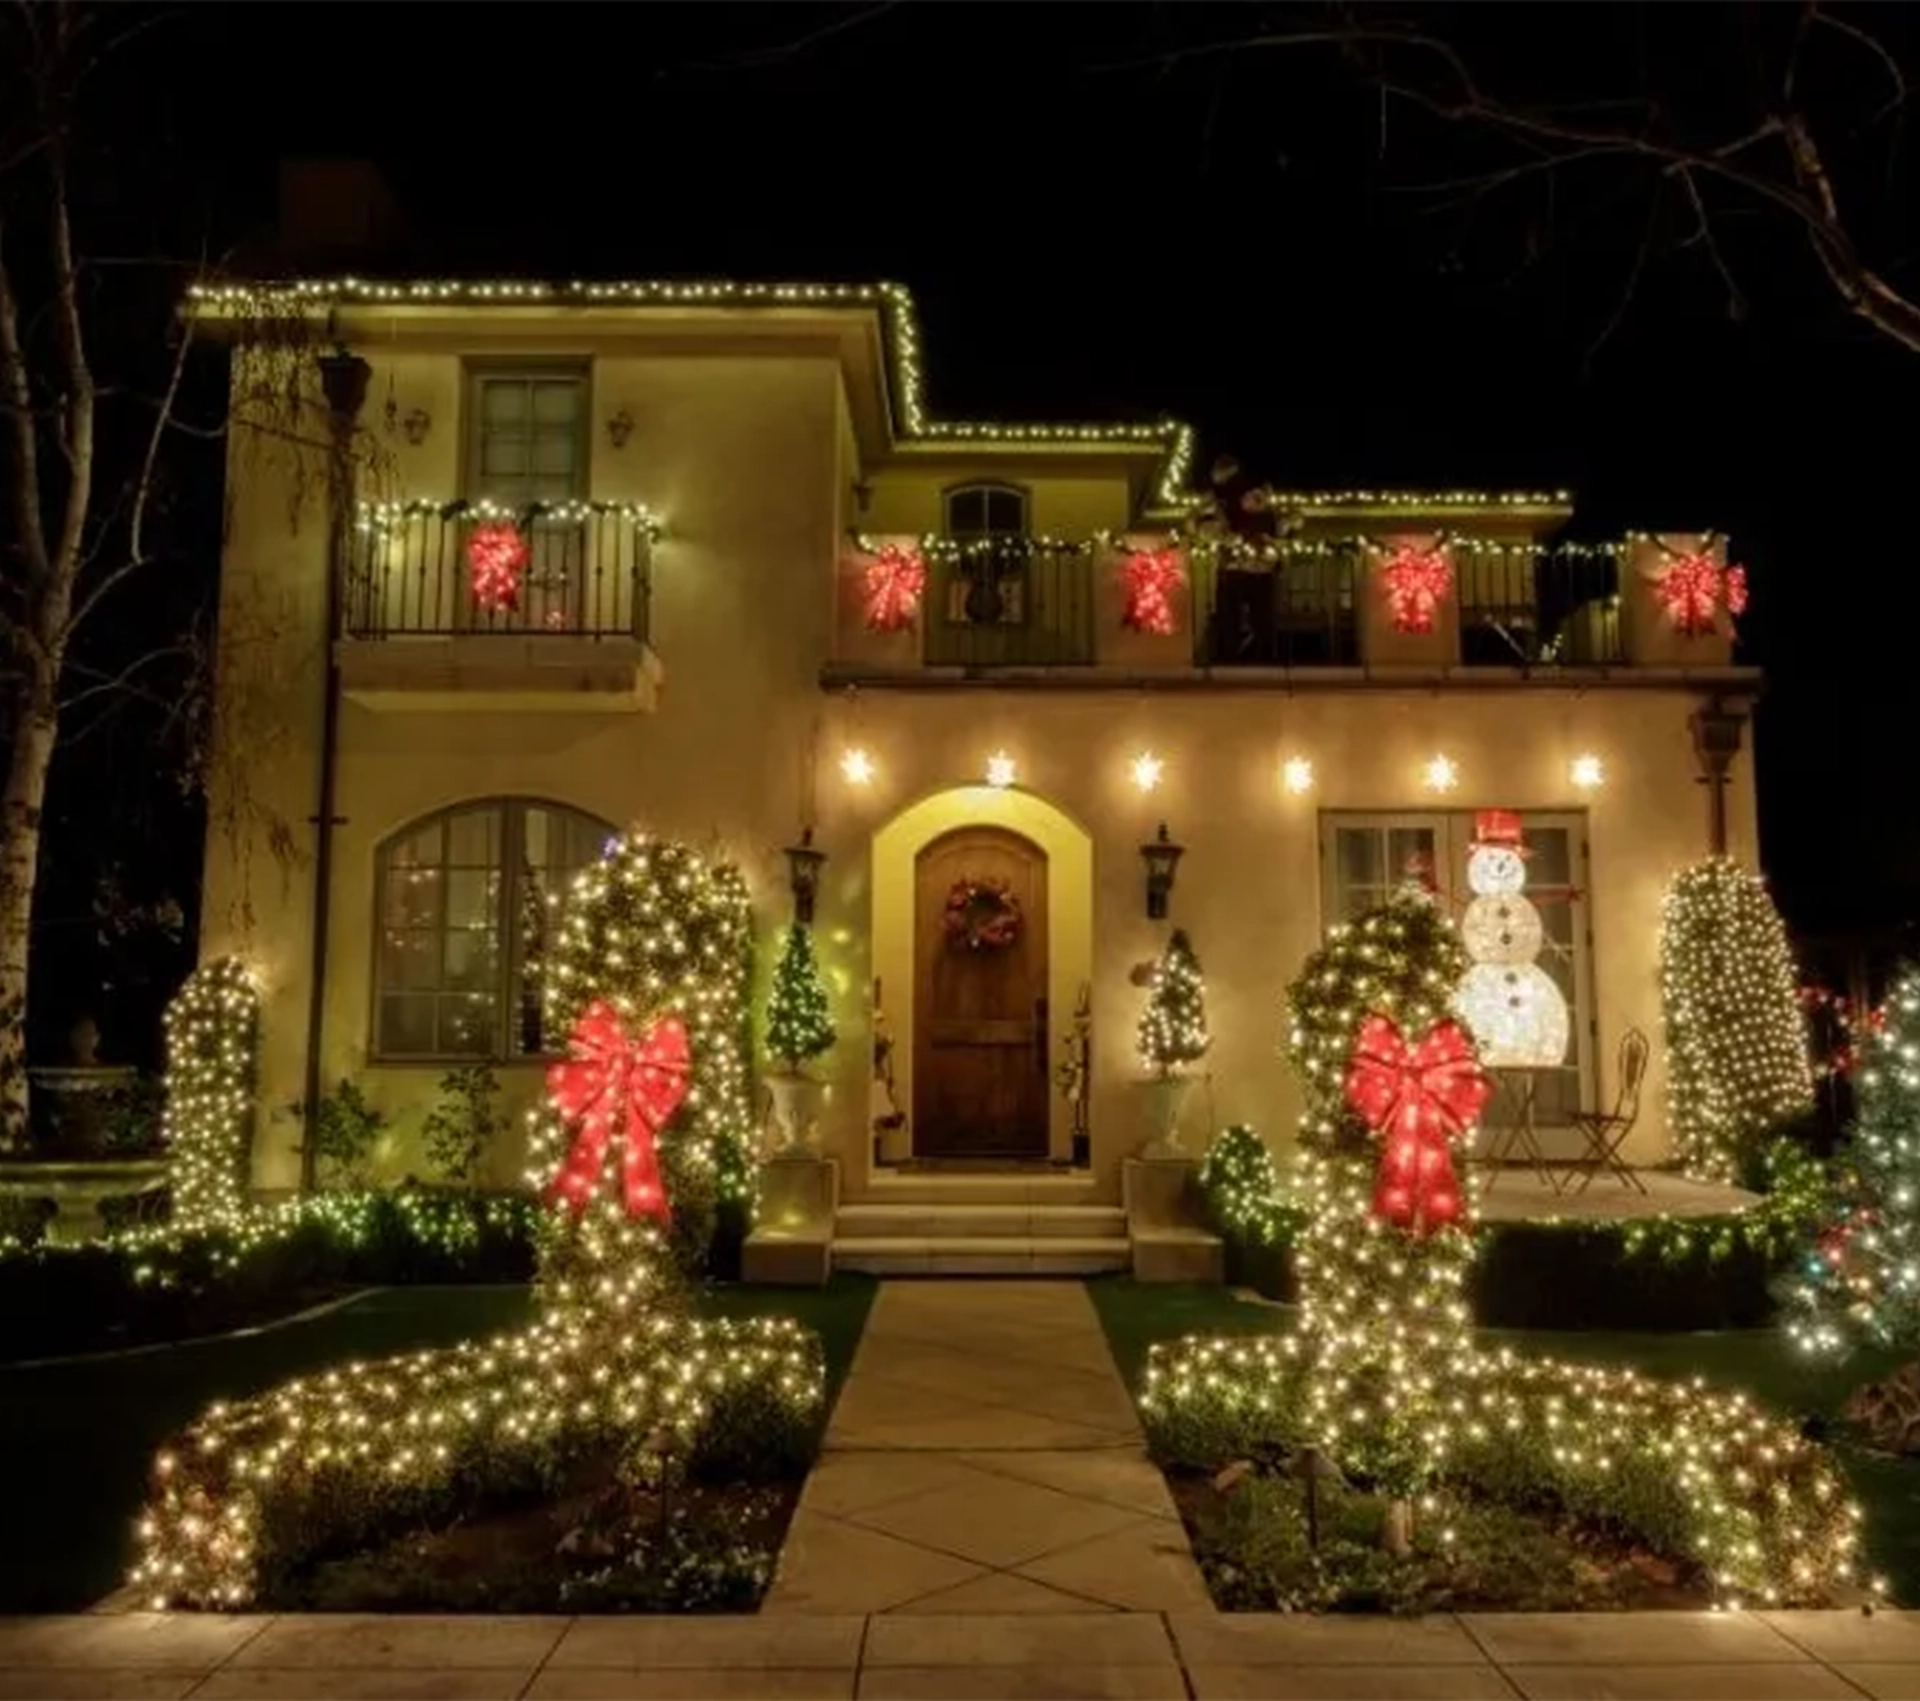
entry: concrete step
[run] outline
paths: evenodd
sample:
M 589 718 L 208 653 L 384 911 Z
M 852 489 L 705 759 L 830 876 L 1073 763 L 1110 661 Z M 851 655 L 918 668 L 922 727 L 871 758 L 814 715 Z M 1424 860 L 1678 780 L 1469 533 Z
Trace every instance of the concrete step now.
M 1097 1185 L 1090 1176 L 1072 1172 L 1061 1174 L 950 1174 L 876 1175 L 853 1203 L 864 1205 L 1001 1205 L 1008 1206 L 1092 1204 L 1097 1199 Z
M 1116 1206 L 1044 1202 L 1028 1203 L 866 1203 L 842 1206 L 836 1216 L 835 1239 L 910 1238 L 947 1242 L 954 1239 L 1015 1238 L 1094 1240 L 1126 1237 L 1125 1211 Z
M 1131 1243 L 1123 1236 L 1086 1238 L 1014 1236 L 988 1236 L 930 1240 L 922 1237 L 860 1236 L 834 1240 L 833 1268 L 886 1276 L 932 1275 L 1023 1276 L 1043 1275 L 1076 1276 L 1129 1269 Z

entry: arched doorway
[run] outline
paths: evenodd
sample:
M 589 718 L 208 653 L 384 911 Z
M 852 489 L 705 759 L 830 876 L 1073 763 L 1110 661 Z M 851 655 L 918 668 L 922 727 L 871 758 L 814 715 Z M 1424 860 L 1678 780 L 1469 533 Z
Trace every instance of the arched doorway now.
M 915 857 L 915 1049 L 911 1129 L 916 1159 L 1043 1159 L 1048 1155 L 1050 1096 L 1048 857 L 1041 845 L 1008 827 L 970 824 L 947 832 L 923 846 Z M 976 914 L 1010 922 L 1005 938 L 967 926 L 965 894 L 994 894 Z

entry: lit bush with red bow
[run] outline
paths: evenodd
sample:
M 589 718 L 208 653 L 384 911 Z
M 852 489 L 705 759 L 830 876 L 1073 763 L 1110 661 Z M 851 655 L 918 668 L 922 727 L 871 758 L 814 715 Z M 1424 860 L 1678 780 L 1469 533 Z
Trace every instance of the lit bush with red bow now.
M 1411 885 L 1348 925 L 1336 927 L 1289 988 L 1289 1050 L 1306 1090 L 1298 1184 L 1306 1220 L 1294 1255 L 1303 1316 L 1295 1341 L 1302 1361 L 1304 1420 L 1320 1443 L 1409 1494 L 1442 1463 L 1444 1430 L 1431 1419 L 1446 1370 L 1470 1350 L 1465 1284 L 1474 1249 L 1457 1158 L 1486 1101 L 1486 1085 L 1470 1037 L 1448 1013 L 1448 998 L 1467 961 L 1451 920 L 1423 889 Z
M 568 1056 L 550 1068 L 548 1105 L 533 1114 L 534 1181 L 547 1202 L 536 1322 L 513 1335 L 341 1369 L 207 1412 L 158 1457 L 134 1580 L 149 1605 L 243 1606 L 313 1555 L 373 1544 L 398 1528 L 450 1521 L 537 1486 L 571 1461 L 617 1457 L 649 1435 L 672 1435 L 692 1470 L 736 1478 L 793 1466 L 816 1443 L 824 1389 L 818 1338 L 785 1319 L 703 1321 L 688 1314 L 686 1272 L 706 1255 L 715 1201 L 745 1203 L 751 1108 L 747 1073 L 751 922 L 741 875 L 678 845 L 636 837 L 618 840 L 575 882 L 543 989 L 554 1031 L 568 1035 Z

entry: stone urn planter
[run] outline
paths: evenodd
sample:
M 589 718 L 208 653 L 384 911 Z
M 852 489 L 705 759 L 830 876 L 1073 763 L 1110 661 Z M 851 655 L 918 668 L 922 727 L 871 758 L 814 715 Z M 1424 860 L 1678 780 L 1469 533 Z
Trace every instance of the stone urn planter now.
M 1143 1097 L 1147 1139 L 1139 1155 L 1149 1159 L 1184 1159 L 1189 1155 L 1180 1143 L 1179 1123 L 1193 1084 L 1193 1077 L 1180 1074 L 1169 1074 L 1150 1078 L 1140 1084 Z
M 819 1119 L 824 1097 L 824 1083 L 799 1071 L 774 1071 L 762 1078 L 769 1095 L 770 1111 L 768 1149 L 771 1157 L 811 1155 L 817 1148 Z
M 38 1148 L 48 1155 L 79 1159 L 113 1154 L 117 1125 L 138 1085 L 138 1071 L 132 1066 L 102 1064 L 92 1061 L 28 1069 Z

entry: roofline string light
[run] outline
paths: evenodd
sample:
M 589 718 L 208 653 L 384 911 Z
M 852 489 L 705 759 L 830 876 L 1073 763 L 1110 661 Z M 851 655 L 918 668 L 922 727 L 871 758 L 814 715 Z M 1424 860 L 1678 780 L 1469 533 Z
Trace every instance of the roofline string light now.
M 1152 483 L 1152 507 L 1163 512 L 1191 510 L 1208 499 L 1189 487 L 1197 451 L 1191 425 L 1169 415 L 1153 421 L 1068 423 L 941 420 L 927 406 L 922 332 L 912 291 L 898 281 L 852 283 L 715 280 L 548 281 L 528 280 L 382 280 L 348 276 L 331 279 L 251 280 L 189 286 L 190 309 L 213 318 L 303 317 L 343 308 L 529 308 L 664 307 L 876 309 L 879 313 L 890 381 L 890 398 L 897 434 L 904 442 L 1158 448 L 1162 453 Z M 1568 492 L 1395 491 L 1349 490 L 1274 493 L 1282 508 L 1428 512 L 1440 510 L 1560 511 L 1572 505 Z

